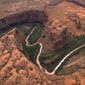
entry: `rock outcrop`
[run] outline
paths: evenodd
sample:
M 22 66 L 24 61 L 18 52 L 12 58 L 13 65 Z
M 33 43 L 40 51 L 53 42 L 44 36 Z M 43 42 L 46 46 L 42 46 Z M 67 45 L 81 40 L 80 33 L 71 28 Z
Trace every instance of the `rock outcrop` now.
M 85 0 L 67 0 L 69 1 L 77 4 L 83 7 L 85 7 Z
M 82 30 L 78 30 L 75 24 L 71 19 L 70 21 L 68 14 L 71 13 L 76 13 L 79 17 L 79 18 L 84 20 L 85 18 L 85 11 L 84 0 L 66 0 L 63 2 L 56 5 L 56 4 L 58 0 L 55 1 L 54 3 L 50 4 L 50 1 L 54 1 L 52 0 L 0 0 L 0 28 L 9 27 L 9 25 L 11 25 L 23 22 L 35 22 L 36 19 L 39 22 L 43 22 L 48 20 L 48 24 L 47 22 L 46 27 L 44 34 L 43 32 L 42 38 L 46 38 L 44 39 L 39 41 L 50 49 L 52 48 L 54 51 L 55 44 L 54 42 L 59 40 L 62 41 L 60 46 L 58 47 L 60 48 L 66 43 L 69 36 L 68 32 L 69 30 L 72 34 L 79 35 L 83 35 L 85 34 Z M 85 69 L 84 64 L 85 62 L 83 60 L 85 60 L 83 54 L 77 56 L 81 56 L 80 57 L 81 62 L 77 62 L 77 66 L 79 64 L 80 69 L 75 72 L 68 75 L 56 76 L 58 75 L 47 75 L 42 72 L 38 67 L 31 62 L 26 57 L 18 48 L 17 44 L 21 44 L 16 42 L 17 40 L 16 30 L 13 29 L 13 30 L 6 34 L 0 38 L 0 85 L 14 85 L 18 84 L 23 85 L 41 85 L 39 84 L 46 85 L 84 85 L 85 83 Z M 33 17 L 31 17 L 31 14 L 27 13 L 31 10 L 32 10 L 31 13 L 33 13 Z M 70 65 L 76 64 L 76 63 L 74 60 L 74 62 L 67 65 L 67 67 Z M 82 5 L 80 6 L 69 2 L 73 2 L 75 1 L 75 3 Z M 46 5 L 50 5 L 48 4 L 53 5 L 50 7 Z M 34 9 L 38 11 L 35 13 Z M 62 42 L 65 41 L 65 42 L 63 45 Z M 82 64 L 82 67 L 80 67 L 80 64 Z M 81 58 L 83 55 L 83 57 L 82 61 Z M 33 19 L 33 21 L 29 21 L 32 19 Z M 84 27 L 84 25 L 81 26 Z M 55 39 L 58 38 L 58 40 Z M 52 41 L 50 40 L 51 38 L 52 40 Z M 59 0 L 61 1 L 63 0 Z M 39 12 L 39 16 L 38 15 Z M 44 15 L 42 14 L 44 13 Z M 36 17 L 37 15 L 38 17 Z M 77 59 L 73 59 L 75 60 Z M 56 6 L 53 6 L 54 5 Z M 44 9 L 44 12 L 43 11 Z M 35 15 L 36 13 L 36 16 Z
M 43 46 L 52 51 L 58 50 L 62 48 L 63 48 L 63 47 L 67 42 L 68 44 L 69 39 L 71 36 L 69 32 L 70 31 L 68 31 L 66 26 L 56 27 L 58 26 L 54 25 L 50 28 L 48 28 L 48 31 L 46 28 L 40 39 L 39 40 L 43 45 Z
M 49 84 L 47 85 L 52 85 L 52 83 L 46 76 L 43 72 L 39 70 L 40 69 L 36 67 L 38 66 L 33 65 L 25 56 L 17 47 L 16 34 L 16 30 L 14 29 L 10 31 L 2 37 L 0 39 L 0 85 L 14 85 L 18 84 L 23 85 L 36 85 L 40 84 L 45 85 Z
M 18 43 L 16 40 L 17 38 L 16 29 L 14 29 L 10 31 L 2 37 L 0 39 L 0 85 L 14 85 L 18 84 L 23 85 L 41 85 L 39 84 L 44 85 L 70 85 L 75 84 L 75 85 L 77 84 L 84 85 L 85 81 L 85 76 L 84 78 L 85 72 L 85 70 L 83 69 L 80 70 L 70 75 L 61 76 L 53 75 L 47 75 L 42 72 L 42 70 L 41 72 L 39 68 L 30 61 L 26 57 L 17 47 Z M 85 60 L 84 58 L 83 60 Z
M 72 5 L 75 5 L 71 3 L 71 4 L 65 1 L 66 2 L 63 2 L 55 6 L 50 7 L 52 6 L 47 7 L 46 12 L 46 13 L 48 16 L 48 21 L 46 25 L 45 30 L 42 36 L 39 40 L 43 45 L 44 46 L 48 48 L 48 49 L 55 50 L 62 48 L 67 42 L 68 44 L 68 40 L 69 40 L 71 36 L 70 36 L 71 34 L 76 36 L 85 35 L 84 28 L 84 23 L 81 22 L 84 17 L 84 16 L 79 15 L 80 10 L 78 13 L 78 10 L 75 14 L 76 9 L 77 10 L 81 8 L 78 8 Z M 81 7 L 82 11 L 84 11 L 83 7 L 82 9 Z M 83 12 L 82 15 L 84 15 Z M 83 25 L 83 29 L 82 27 Z
M 49 5 L 50 1 L 51 0 L 41 0 L 43 1 L 39 0 L 30 0 L 32 1 L 28 0 L 24 0 L 26 1 L 20 0 L 22 1 L 18 0 L 17 1 L 15 0 L 12 1 L 8 0 L 10 1 L 5 0 L 1 0 L 0 3 L 0 29 L 3 28 L 4 28 L 8 25 L 16 24 L 24 22 L 36 22 L 34 21 L 39 22 L 43 22 L 47 20 L 47 17 L 43 10 L 44 10 L 48 3 Z

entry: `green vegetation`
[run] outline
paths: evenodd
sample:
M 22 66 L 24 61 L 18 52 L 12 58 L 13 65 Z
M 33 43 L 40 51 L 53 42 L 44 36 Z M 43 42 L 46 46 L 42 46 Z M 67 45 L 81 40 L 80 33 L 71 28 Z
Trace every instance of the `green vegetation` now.
M 69 67 L 64 67 L 62 68 L 61 66 L 56 72 L 57 73 L 57 75 L 67 75 L 75 72 L 82 68 L 81 67 L 83 66 L 78 64 L 78 63 L 75 63 L 75 64 L 71 65 Z M 75 52 L 70 57 L 66 59 L 65 62 L 63 63 L 63 65 L 67 65 L 73 62 L 76 62 L 76 59 L 80 59 L 80 57 L 83 57 L 84 54 L 85 54 L 85 47 L 84 47 Z M 81 56 L 79 56 L 80 54 Z M 75 57 L 75 60 L 74 57 Z M 82 55 L 81 54 L 82 54 Z M 79 57 L 79 58 L 78 58 Z M 72 60 L 71 59 L 72 59 Z M 70 60 L 71 60 L 71 61 Z M 72 61 L 73 60 L 73 61 Z M 81 61 L 82 62 L 82 61 Z
M 71 40 L 70 38 L 69 41 L 66 45 L 65 44 L 63 48 L 56 51 L 51 51 L 46 48 L 43 49 L 41 54 L 40 57 L 40 61 L 43 67 L 44 66 L 48 71 L 52 71 L 55 67 L 55 66 L 59 64 L 59 63 L 62 59 L 63 57 L 64 59 L 64 56 L 77 47 L 84 43 L 85 43 L 85 36 L 76 37 L 72 36 Z M 31 44 L 31 45 L 37 42 L 37 41 L 40 37 L 44 29 L 44 26 L 41 24 L 34 24 L 29 28 L 32 28 L 28 30 L 30 31 L 25 33 L 26 36 L 27 34 L 28 33 L 29 34 L 32 30 L 33 29 L 35 28 L 35 29 L 31 35 L 30 34 L 29 40 L 29 44 Z M 35 60 L 36 62 L 36 58 L 40 50 L 40 46 L 41 45 L 37 44 L 33 46 L 26 46 L 24 43 L 23 48 L 24 50 L 23 51 L 26 56 L 27 54 L 27 56 L 32 62 L 36 63 Z
M 36 58 L 40 50 L 40 46 L 41 45 L 37 44 L 33 46 L 26 46 L 24 43 L 23 48 L 24 50 L 23 51 L 26 56 L 32 61 L 35 63 Z M 32 25 L 32 28 L 35 29 L 32 34 L 31 35 L 29 39 L 29 44 L 31 44 L 31 45 L 37 42 L 37 41 L 40 37 L 44 29 L 44 26 L 41 24 L 36 24 L 36 23 Z M 37 28 L 35 28 L 35 27 L 36 27 Z
M 59 71 L 56 71 L 56 74 L 59 75 L 67 75 L 71 74 L 75 72 L 79 69 L 79 65 L 74 65 L 72 66 L 71 66 L 67 68 L 59 69 Z
M 29 46 L 23 45 L 23 49 L 25 49 L 23 51 L 26 56 L 33 62 L 36 63 L 35 60 L 36 62 L 36 57 L 38 54 L 40 50 L 40 46 L 41 45 L 37 44 L 34 46 Z
M 40 37 L 44 29 L 44 26 L 40 24 L 39 24 L 33 28 L 35 29 L 29 38 L 29 44 L 33 44 L 33 43 L 37 42 L 37 41 Z
M 52 71 L 55 67 L 62 59 L 64 56 L 77 47 L 84 43 L 85 43 L 85 36 L 82 36 L 78 37 L 72 37 L 72 39 L 61 49 L 59 49 L 59 50 L 55 52 L 47 51 L 47 54 L 45 50 L 45 53 L 42 53 L 41 56 L 40 61 L 44 67 L 48 69 L 50 71 Z M 50 67 L 51 67 L 51 68 L 50 69 Z
M 26 37 L 26 36 L 30 34 L 30 33 L 37 24 L 38 23 L 25 23 L 27 24 L 18 25 L 16 26 L 17 30 L 21 35 Z

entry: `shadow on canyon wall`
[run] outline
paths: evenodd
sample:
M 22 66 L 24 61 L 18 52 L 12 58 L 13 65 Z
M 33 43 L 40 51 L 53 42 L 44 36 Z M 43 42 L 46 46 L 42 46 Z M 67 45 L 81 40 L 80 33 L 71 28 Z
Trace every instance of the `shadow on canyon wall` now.
M 0 20 L 0 30 L 8 27 L 9 29 L 10 26 L 14 26 L 18 24 L 27 23 L 35 23 L 33 22 L 42 23 L 46 23 L 48 20 L 48 18 L 44 11 L 34 10 L 30 10 L 28 11 L 24 11 L 24 12 L 11 15 L 5 17 L 1 19 Z

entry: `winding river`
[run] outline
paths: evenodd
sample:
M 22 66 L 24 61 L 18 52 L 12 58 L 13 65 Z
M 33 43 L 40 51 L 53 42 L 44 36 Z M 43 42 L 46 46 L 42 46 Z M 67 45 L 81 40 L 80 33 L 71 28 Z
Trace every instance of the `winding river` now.
M 71 51 L 65 56 L 64 57 L 59 63 L 53 70 L 52 72 L 48 72 L 47 69 L 44 68 L 41 64 L 39 60 L 42 50 L 43 46 L 42 43 L 38 42 L 37 42 L 33 44 L 29 44 L 29 39 L 32 34 L 37 27 L 34 27 L 34 28 L 26 38 L 25 40 L 26 44 L 26 46 L 36 46 L 34 45 L 39 44 L 40 45 L 40 49 L 38 54 L 36 58 L 36 62 L 39 67 L 41 71 L 43 71 L 47 74 L 51 75 L 55 74 L 55 73 L 63 63 L 70 55 L 82 48 L 85 47 L 85 44 L 83 44 L 80 46 L 76 48 Z

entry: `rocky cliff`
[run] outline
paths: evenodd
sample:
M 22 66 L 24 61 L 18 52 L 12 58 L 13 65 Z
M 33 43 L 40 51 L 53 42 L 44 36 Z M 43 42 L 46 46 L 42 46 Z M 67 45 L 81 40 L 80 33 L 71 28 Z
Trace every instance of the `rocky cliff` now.
M 6 27 L 7 29 L 14 25 L 15 24 L 19 24 L 25 22 L 37 22 L 44 23 L 45 27 L 45 30 L 41 37 L 39 41 L 46 47 L 53 50 L 61 48 L 68 42 L 69 34 L 70 36 L 69 32 L 73 35 L 77 36 L 84 35 L 85 35 L 85 11 L 84 0 L 54 0 L 56 1 L 52 0 L 0 0 L 0 29 Z M 64 85 L 84 85 L 85 83 L 85 60 L 84 62 L 85 58 L 84 59 L 85 52 L 77 55 L 77 60 L 75 57 L 65 66 L 63 67 L 71 68 L 71 67 L 75 70 L 77 68 L 72 67 L 74 64 L 81 68 L 76 71 L 67 75 L 59 75 L 61 76 L 55 75 L 47 75 L 41 71 L 40 70 L 37 65 L 35 65 L 30 61 L 26 57 L 21 51 L 17 46 L 21 44 L 17 42 L 18 38 L 17 37 L 16 30 L 12 28 L 13 30 L 10 31 L 0 38 L 0 85 L 14 85 L 18 84 L 23 85 Z M 60 47 L 56 47 L 57 44 Z M 69 71 L 71 70 L 66 69 Z M 79 57 L 79 61 L 78 59 Z

